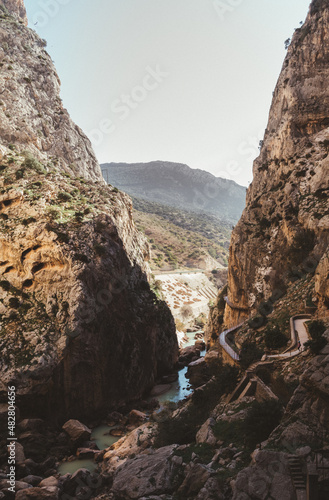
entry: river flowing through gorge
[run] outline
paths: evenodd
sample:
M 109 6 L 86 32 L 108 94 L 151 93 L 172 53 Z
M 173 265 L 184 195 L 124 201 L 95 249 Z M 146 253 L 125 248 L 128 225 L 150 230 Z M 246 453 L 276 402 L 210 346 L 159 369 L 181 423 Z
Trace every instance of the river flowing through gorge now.
M 166 403 L 177 403 L 183 400 L 192 394 L 193 390 L 186 376 L 188 367 L 186 366 L 178 370 L 178 377 L 176 381 L 172 383 L 170 388 L 165 392 L 156 397 L 160 405 L 156 411 L 159 412 Z M 91 441 L 94 441 L 100 451 L 108 448 L 120 439 L 123 436 L 112 436 L 109 432 L 120 427 L 119 425 L 110 426 L 105 424 L 101 424 L 92 430 Z M 93 459 L 76 459 L 64 461 L 58 466 L 58 471 L 62 476 L 68 473 L 73 474 L 78 470 L 84 468 L 92 472 L 96 469 L 97 465 Z M 187 332 L 184 337 L 188 340 L 183 343 L 184 348 L 189 347 L 194 345 L 197 339 L 195 337 L 204 332 L 200 331 Z M 199 353 L 201 357 L 205 356 L 207 350 L 205 349 Z

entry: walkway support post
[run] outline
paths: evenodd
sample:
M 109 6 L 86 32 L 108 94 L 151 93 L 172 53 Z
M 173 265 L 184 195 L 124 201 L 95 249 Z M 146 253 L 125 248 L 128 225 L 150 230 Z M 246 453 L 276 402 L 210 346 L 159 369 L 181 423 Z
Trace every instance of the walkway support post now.
M 319 490 L 318 479 L 318 475 L 315 464 L 308 464 L 307 469 L 307 500 L 319 500 Z

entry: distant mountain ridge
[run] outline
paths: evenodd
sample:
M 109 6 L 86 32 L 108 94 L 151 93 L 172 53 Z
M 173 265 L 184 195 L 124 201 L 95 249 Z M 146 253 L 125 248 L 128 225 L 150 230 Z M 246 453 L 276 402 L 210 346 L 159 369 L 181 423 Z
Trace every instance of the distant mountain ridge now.
M 210 173 L 199 169 L 193 169 L 184 164 L 161 161 L 155 161 L 147 163 L 106 163 L 101 165 L 102 172 L 106 181 L 134 197 L 196 212 L 208 212 L 224 220 L 235 222 L 239 219 L 245 206 L 246 188 L 232 181 L 216 177 Z

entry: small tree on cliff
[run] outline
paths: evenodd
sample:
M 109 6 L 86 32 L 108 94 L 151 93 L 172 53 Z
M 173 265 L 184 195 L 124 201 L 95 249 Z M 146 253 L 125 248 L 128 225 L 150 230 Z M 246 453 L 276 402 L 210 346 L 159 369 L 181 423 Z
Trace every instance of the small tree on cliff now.
M 307 327 L 312 339 L 305 343 L 306 347 L 310 348 L 311 352 L 316 355 L 320 353 L 327 343 L 326 339 L 323 335 L 326 329 L 325 324 L 321 321 L 316 320 L 307 323 Z
M 192 310 L 191 306 L 187 305 L 184 305 L 181 309 L 181 311 L 180 311 L 184 319 L 188 319 L 193 314 L 193 310 Z
M 246 340 L 242 345 L 242 347 L 240 353 L 240 364 L 241 366 L 244 370 L 248 368 L 252 363 L 261 359 L 263 353 L 262 352 L 255 342 L 252 342 L 248 340 Z
M 267 348 L 272 349 L 278 349 L 287 345 L 288 340 L 286 336 L 281 332 L 280 328 L 276 325 L 270 325 L 266 328 L 265 333 L 265 343 Z

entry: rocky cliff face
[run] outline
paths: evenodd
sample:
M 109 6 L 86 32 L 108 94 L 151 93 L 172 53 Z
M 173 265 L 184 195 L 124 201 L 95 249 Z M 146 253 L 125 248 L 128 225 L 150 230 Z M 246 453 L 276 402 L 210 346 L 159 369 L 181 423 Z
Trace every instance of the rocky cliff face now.
M 0 3 L 1 4 L 6 8 L 7 12 L 13 16 L 18 20 L 22 22 L 26 25 L 28 24 L 28 23 L 25 6 L 24 4 L 24 0 L 2 0 Z
M 59 80 L 41 39 L 3 9 L 0 18 L 0 97 L 1 101 L 0 112 L 0 320 L 1 324 L 0 397 L 5 400 L 8 384 L 16 385 L 20 409 L 30 414 L 67 418 L 94 415 L 108 407 L 113 407 L 128 400 L 140 398 L 146 390 L 152 387 L 156 377 L 173 368 L 177 358 L 177 342 L 173 319 L 166 305 L 157 300 L 147 281 L 149 249 L 147 243 L 134 226 L 130 199 L 103 182 L 98 164 L 87 139 L 62 107 L 59 96 Z M 18 12 L 24 17 L 22 2 L 0 1 L 15 16 Z
M 313 0 L 305 24 L 295 32 L 274 93 L 268 124 L 260 154 L 254 163 L 254 180 L 247 193 L 247 205 L 239 222 L 233 231 L 230 250 L 228 289 L 228 297 L 233 306 L 225 305 L 224 327 L 238 324 L 250 315 L 259 314 L 274 319 L 275 311 L 287 303 L 287 315 L 304 312 L 303 299 L 312 299 L 317 308 L 316 315 L 327 323 L 329 312 L 329 256 L 328 252 L 329 234 L 329 209 L 328 202 L 329 180 L 329 58 L 329 5 L 325 0 Z M 297 387 L 285 408 L 282 420 L 266 442 L 267 449 L 277 449 L 301 456 L 310 463 L 315 460 L 310 451 L 326 446 L 328 434 L 328 355 L 329 349 L 327 344 L 319 355 L 308 361 L 309 352 L 304 352 L 297 365 L 290 361 L 275 368 L 288 385 L 294 376 L 299 375 Z M 260 496 L 266 497 L 268 485 L 274 484 L 269 466 L 265 472 L 257 457 L 258 450 L 254 456 L 253 465 L 239 473 L 233 486 L 234 498 L 254 498 L 253 484 L 263 477 Z M 218 320 L 223 312 L 223 301 L 219 295 L 218 303 L 212 312 L 208 326 L 208 337 L 218 338 L 218 333 L 223 327 Z M 240 344 L 247 338 L 260 340 L 248 326 L 241 333 Z M 298 290 L 307 288 L 307 293 L 300 296 Z M 272 465 L 279 458 L 270 457 Z M 274 315 L 270 315 L 274 305 Z M 328 330 L 325 335 L 328 341 Z
M 275 90 L 268 123 L 260 155 L 254 162 L 254 179 L 247 192 L 247 205 L 240 221 L 233 231 L 230 252 L 229 277 L 229 298 L 232 303 L 254 312 L 262 301 L 274 300 L 284 293 L 287 282 L 309 272 L 316 273 L 315 297 L 322 315 L 328 315 L 329 301 L 328 276 L 329 269 L 328 246 L 329 213 L 328 202 L 329 178 L 329 95 L 327 83 L 329 79 L 329 9 L 327 1 L 317 0 L 312 3 L 305 25 L 295 31 Z M 249 313 L 226 307 L 225 323 L 229 325 L 236 324 Z
M 40 39 L 35 32 L 15 21 L 18 16 L 24 21 L 26 17 L 23 1 L 1 0 L 0 7 L 6 7 L 1 19 L 0 34 L 1 43 L 0 50 L 0 63 L 1 67 L 0 82 L 0 111 L 1 115 L 0 126 L 0 137 L 3 145 L 15 144 L 18 149 L 31 151 L 35 157 L 46 163 L 50 160 L 58 165 L 61 171 L 92 180 L 102 180 L 101 171 L 89 141 L 80 129 L 72 121 L 68 113 L 63 107 L 60 97 L 60 82 L 50 57 L 45 50 L 46 41 Z M 6 16 L 5 12 L 10 12 L 14 17 Z

